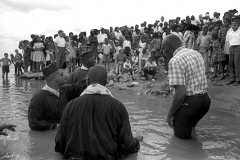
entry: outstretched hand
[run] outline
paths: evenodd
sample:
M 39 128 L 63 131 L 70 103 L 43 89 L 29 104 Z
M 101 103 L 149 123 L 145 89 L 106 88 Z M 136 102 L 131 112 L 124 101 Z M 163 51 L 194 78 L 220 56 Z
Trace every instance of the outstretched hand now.
M 18 126 L 13 125 L 9 124 L 11 125 L 4 125 L 0 126 L 0 135 L 4 135 L 7 136 L 9 135 L 5 132 L 2 131 L 5 129 L 9 129 L 7 130 L 15 131 L 15 128 L 13 128 Z

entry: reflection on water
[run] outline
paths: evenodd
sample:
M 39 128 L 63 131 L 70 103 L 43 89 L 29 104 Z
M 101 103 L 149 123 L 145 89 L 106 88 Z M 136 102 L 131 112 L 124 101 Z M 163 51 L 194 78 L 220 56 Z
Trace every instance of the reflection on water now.
M 141 144 L 141 152 L 131 155 L 125 159 L 130 160 L 158 160 L 162 159 L 173 160 L 183 160 L 192 159 L 196 160 L 209 159 L 236 159 L 240 159 L 240 132 L 239 128 L 240 124 L 240 117 L 218 110 L 211 109 L 204 119 L 200 121 L 200 122 L 196 129 L 196 137 L 190 140 L 182 140 L 173 136 L 173 132 L 167 124 L 166 119 L 167 112 L 170 105 L 170 100 L 159 97 L 134 95 L 134 91 L 121 91 L 112 89 L 113 95 L 118 99 L 123 102 L 127 109 L 128 110 L 133 133 L 137 132 L 144 135 L 144 139 Z M 6 137 L 0 135 L 0 159 L 16 159 L 14 160 L 29 159 L 38 160 L 47 159 L 56 160 L 63 159 L 63 157 L 54 151 L 54 140 L 57 129 L 51 131 L 41 132 L 30 131 L 28 126 L 27 115 L 28 105 L 31 98 L 39 89 L 43 87 L 44 83 L 43 81 L 21 79 L 10 74 L 8 81 L 3 81 L 0 85 L 0 123 L 11 123 L 17 125 L 16 132 L 7 131 L 10 135 Z

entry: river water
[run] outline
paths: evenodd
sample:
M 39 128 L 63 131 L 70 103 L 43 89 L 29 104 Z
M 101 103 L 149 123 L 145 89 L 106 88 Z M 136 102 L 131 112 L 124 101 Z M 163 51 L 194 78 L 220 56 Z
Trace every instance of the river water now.
M 171 99 L 158 96 L 140 96 L 131 90 L 120 91 L 116 89 L 112 90 L 113 95 L 125 105 L 128 111 L 133 133 L 141 133 L 144 137 L 140 150 L 137 154 L 130 155 L 125 159 L 130 160 L 188 160 L 208 160 L 212 159 L 229 160 L 240 160 L 240 117 L 236 114 L 222 111 L 217 109 L 217 107 L 212 107 L 208 113 L 199 123 L 196 128 L 196 137 L 190 140 L 182 140 L 174 137 L 172 129 L 166 124 L 166 116 L 170 105 Z M 9 77 L 9 81 L 2 82 L 2 78 L 0 78 L 0 123 L 13 124 L 17 125 L 16 132 L 7 131 L 10 136 L 0 136 L 0 159 L 12 160 L 59 160 L 64 158 L 54 151 L 54 140 L 57 130 L 42 132 L 31 131 L 28 126 L 27 116 L 28 106 L 31 98 L 38 90 L 44 86 L 44 81 L 40 80 L 34 80 L 22 79 L 13 75 L 14 71 L 11 69 L 11 73 Z

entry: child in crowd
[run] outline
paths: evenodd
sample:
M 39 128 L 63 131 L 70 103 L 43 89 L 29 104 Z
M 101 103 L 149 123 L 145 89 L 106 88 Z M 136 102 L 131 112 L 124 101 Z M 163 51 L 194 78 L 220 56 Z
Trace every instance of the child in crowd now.
M 115 63 L 116 61 L 116 57 L 118 54 L 121 48 L 122 49 L 121 45 L 120 47 L 120 42 L 117 40 L 115 40 L 115 53 L 113 57 Z M 115 69 L 116 67 L 116 62 L 115 64 Z
M 66 45 L 65 56 L 66 64 L 66 68 L 69 68 L 69 46 L 71 42 L 70 41 L 68 35 L 66 38 Z
M 149 57 L 148 61 L 145 65 L 143 69 L 144 75 L 145 76 L 141 79 L 146 80 L 148 79 L 148 75 L 152 75 L 152 81 L 155 81 L 154 77 L 155 77 L 157 65 L 154 60 L 154 57 Z
M 218 69 L 218 65 L 219 63 L 219 67 L 221 72 L 221 76 L 220 80 L 223 80 L 225 78 L 224 75 L 222 62 L 225 61 L 225 56 L 220 46 L 220 44 L 218 40 L 218 35 L 217 33 L 213 33 L 212 36 L 213 42 L 210 46 L 213 48 L 212 55 L 213 62 L 214 68 L 214 76 L 211 78 L 216 78 L 217 76 Z
M 110 62 L 114 62 L 114 57 L 113 59 L 115 52 L 115 46 L 114 39 L 114 35 L 110 34 L 112 35 L 109 35 L 109 44 L 111 45 L 110 56 Z
M 126 60 L 123 65 L 123 73 L 126 73 L 126 71 L 129 75 L 133 75 L 134 77 L 134 73 L 130 60 L 129 56 L 128 58 L 127 56 Z
M 38 37 L 37 40 L 36 44 L 35 42 L 33 48 L 35 50 L 33 60 L 36 64 L 36 65 L 37 66 L 32 68 L 36 68 L 36 72 L 38 72 L 42 70 L 43 68 L 43 63 L 45 60 L 44 53 L 43 55 L 43 50 L 44 46 L 40 37 Z
M 152 48 L 153 48 L 155 52 L 152 53 L 154 53 L 153 56 L 155 58 L 157 66 L 158 64 L 158 60 L 160 56 L 161 44 L 162 40 L 161 42 L 161 35 L 157 33 L 154 33 L 154 38 L 151 42 Z
M 11 61 L 8 57 L 8 53 L 4 53 L 4 58 L 0 59 L 0 65 L 2 68 L 2 77 L 4 80 L 5 73 L 6 75 L 6 79 L 8 79 L 9 67 L 11 65 Z
M 123 64 L 124 64 L 126 57 L 126 55 L 124 53 L 124 49 L 120 49 L 118 54 L 116 55 L 116 59 L 115 64 L 116 68 L 115 73 L 118 74 L 122 73 Z
M 69 52 L 69 73 L 70 73 L 74 72 L 76 63 L 76 57 L 77 47 L 77 43 L 75 41 L 71 41 L 70 45 L 68 46 Z
M 105 42 L 102 46 L 103 54 L 103 64 L 107 72 L 111 71 L 110 70 L 110 62 L 109 64 L 110 60 L 110 52 L 112 47 L 110 43 L 109 45 L 109 39 L 107 38 L 105 38 Z
M 138 48 L 140 40 L 140 30 L 136 30 L 136 35 L 133 35 L 133 48 Z
M 135 66 L 138 65 L 139 61 L 139 52 L 136 48 L 136 50 L 133 50 L 132 55 L 132 64 L 133 62 L 132 68 L 134 69 Z
M 85 40 L 83 38 L 82 42 L 79 47 L 79 56 L 78 54 L 79 58 L 79 64 L 80 62 L 79 66 L 81 66 L 82 62 L 81 63 L 81 58 L 80 58 L 82 53 L 89 51 L 88 50 L 88 46 Z
M 207 75 L 208 71 L 208 53 L 210 48 L 211 40 L 211 36 L 206 34 L 208 33 L 208 27 L 204 27 L 203 29 L 203 33 L 202 36 L 197 39 L 197 44 L 199 51 L 201 54 L 204 60 L 205 68 L 205 72 Z
M 127 36 L 126 35 L 126 40 L 124 40 L 123 44 L 123 48 L 125 52 L 125 55 L 128 57 L 130 57 L 131 45 L 131 43 L 129 39 L 131 37 Z
M 47 46 L 46 55 L 46 66 L 49 66 L 52 62 L 53 64 L 53 58 L 54 60 L 53 56 L 53 52 L 50 46 Z
M 229 54 L 229 48 L 227 43 L 225 44 L 227 32 L 230 28 L 230 19 L 224 19 L 223 22 L 223 27 L 220 29 L 219 34 L 219 40 L 221 49 L 224 50 L 225 58 L 226 60 L 222 63 L 223 67 L 224 69 L 226 65 L 227 67 L 227 72 L 229 69 L 228 70 Z M 227 45 L 226 47 L 226 51 L 225 49 L 225 45 Z
M 15 56 L 16 70 L 16 75 L 24 74 L 23 73 L 21 68 L 22 64 L 22 57 L 23 59 L 21 52 L 20 54 L 16 48 L 15 52 L 16 52 Z

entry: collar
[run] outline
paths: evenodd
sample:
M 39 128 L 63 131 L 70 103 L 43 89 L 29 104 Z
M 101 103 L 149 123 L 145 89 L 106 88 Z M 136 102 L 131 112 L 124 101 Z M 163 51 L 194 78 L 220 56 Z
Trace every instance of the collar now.
M 173 56 L 175 56 L 180 50 L 184 48 L 185 47 L 180 47 L 174 51 Z
M 99 84 L 92 84 L 90 85 L 84 90 L 80 96 L 81 96 L 85 94 L 95 94 L 104 95 L 108 95 L 112 97 L 113 97 L 113 96 L 109 90 L 104 86 Z
M 83 65 L 82 65 L 80 69 L 85 70 L 90 70 L 88 68 Z
M 49 91 L 50 92 L 58 97 L 59 97 L 59 91 L 56 90 L 52 88 L 47 85 L 46 85 L 41 89 L 44 90 Z

